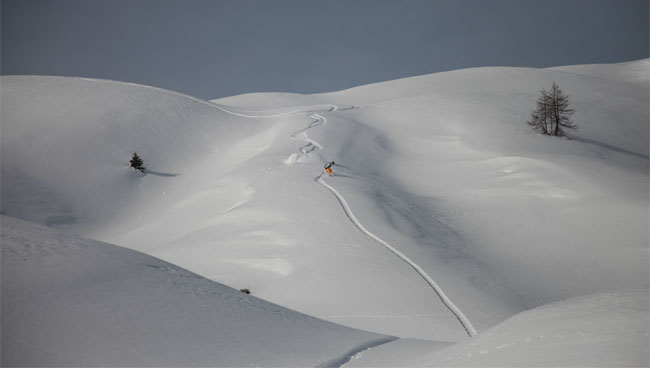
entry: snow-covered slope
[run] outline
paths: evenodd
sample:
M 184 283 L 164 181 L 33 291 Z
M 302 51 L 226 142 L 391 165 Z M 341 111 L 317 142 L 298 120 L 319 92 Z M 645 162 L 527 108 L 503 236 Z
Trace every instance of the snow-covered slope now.
M 573 298 L 534 309 L 517 315 L 472 341 L 463 343 L 433 355 L 427 366 L 598 366 L 606 367 L 623 366 L 641 367 L 647 366 L 650 353 L 648 333 L 648 291 L 605 293 Z
M 608 293 L 573 298 L 536 308 L 519 314 L 473 339 L 440 350 L 435 343 L 418 341 L 398 340 L 358 354 L 352 357 L 346 367 L 444 366 L 481 367 L 567 366 L 578 367 L 647 367 L 650 353 L 648 331 L 648 290 L 643 291 Z
M 173 92 L 132 84 L 76 78 L 23 76 L 2 76 L 2 207 L 8 214 L 50 226 L 63 227 L 85 234 L 115 233 L 139 226 L 138 217 L 154 213 L 176 203 L 185 193 L 175 194 L 176 188 L 189 194 L 209 184 L 219 171 L 229 170 L 255 153 L 235 147 L 236 143 L 251 139 L 264 130 L 262 121 L 246 119 L 218 110 L 214 105 Z M 128 168 L 128 161 L 135 150 L 144 160 L 149 173 L 144 177 Z
M 650 59 L 644 59 L 625 63 L 611 64 L 602 64 L 580 65 L 567 66 L 548 68 L 551 70 L 561 71 L 585 75 L 605 79 L 614 83 L 629 83 L 636 84 L 641 88 L 647 88 L 650 69 Z
M 132 250 L 81 238 L 67 233 L 2 216 L 2 366 L 313 366 L 341 360 L 358 350 L 390 341 L 391 337 L 373 334 L 336 325 L 275 305 L 209 280 L 168 263 Z
M 152 254 L 208 278 L 236 288 L 249 287 L 256 296 L 323 319 L 366 330 L 407 338 L 386 346 L 408 346 L 411 340 L 421 351 L 430 339 L 432 349 L 450 342 L 462 342 L 526 310 L 573 297 L 648 289 L 649 249 L 648 147 L 649 143 L 648 60 L 620 64 L 546 69 L 516 68 L 477 68 L 410 78 L 317 95 L 253 94 L 206 102 L 170 92 L 112 82 L 50 77 L 2 77 L 2 208 L 6 214 Z M 539 136 L 525 124 L 541 89 L 555 81 L 570 95 L 578 130 L 565 139 Z M 126 167 L 133 150 L 140 153 L 151 172 L 142 175 Z M 323 163 L 334 159 L 334 176 L 323 176 Z
M 329 128 L 309 132 L 324 148 L 320 154 L 343 165 L 329 181 L 348 198 L 368 228 L 417 259 L 448 289 L 478 324 L 491 325 L 505 314 L 575 296 L 607 291 L 648 287 L 648 88 L 647 59 L 635 62 L 601 66 L 611 74 L 629 76 L 614 83 L 606 78 L 578 73 L 579 66 L 571 67 L 572 72 L 521 68 L 479 68 L 430 75 L 371 85 L 325 95 L 311 96 L 310 103 L 323 102 L 356 105 L 364 108 L 329 113 Z M 571 140 L 543 137 L 533 133 L 525 123 L 541 88 L 547 87 L 555 80 L 570 94 L 579 130 L 571 134 Z M 228 101 L 243 106 L 252 97 L 250 108 L 256 108 L 261 95 L 230 97 Z M 479 300 L 482 292 L 490 294 Z

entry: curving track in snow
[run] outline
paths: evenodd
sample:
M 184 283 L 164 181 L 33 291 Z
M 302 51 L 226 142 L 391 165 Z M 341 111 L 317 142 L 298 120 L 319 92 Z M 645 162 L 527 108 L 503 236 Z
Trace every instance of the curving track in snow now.
M 466 332 L 469 337 L 477 335 L 477 331 L 466 316 L 450 299 L 441 288 L 420 266 L 405 255 L 375 234 L 366 229 L 356 217 L 342 194 L 324 180 L 322 172 L 315 180 L 320 184 L 327 188 L 337 199 L 341 205 L 346 215 L 355 226 L 362 232 L 386 248 L 413 268 L 435 292 L 439 297 L 441 301 L 457 319 Z M 304 133 L 304 140 L 309 143 L 300 149 L 302 153 L 306 155 L 313 150 L 313 148 L 308 151 L 304 147 L 315 146 L 322 150 L 322 146 L 317 142 L 309 138 L 305 132 L 309 129 L 326 124 L 327 120 L 324 116 L 311 112 L 307 115 L 316 119 L 305 128 L 297 131 L 292 134 L 292 138 L 297 139 L 297 134 Z M 332 111 L 336 110 L 336 108 L 329 110 Z
M 333 368 L 342 367 L 352 359 L 356 355 L 362 352 L 379 346 L 385 344 L 392 342 L 398 339 L 398 337 L 389 336 L 381 338 L 374 340 L 372 340 L 357 346 L 351 349 L 341 356 L 330 360 L 317 366 L 316 368 Z
M 249 118 L 273 118 L 286 116 L 304 112 L 313 113 L 315 107 L 323 106 L 324 107 L 328 107 L 327 110 L 322 111 L 334 111 L 339 108 L 335 105 L 328 104 L 326 105 L 322 105 L 312 106 L 308 109 L 302 107 L 289 111 L 273 114 L 259 115 L 255 115 L 251 114 L 251 111 L 241 112 L 235 111 L 229 107 L 228 109 L 221 105 L 214 103 L 209 103 L 218 109 L 227 113 L 237 116 Z M 263 113 L 266 111 L 254 111 L 259 113 Z M 296 134 L 300 132 L 300 131 L 293 133 Z M 309 129 L 306 128 L 302 130 Z
M 306 127 L 291 134 L 291 139 L 298 139 L 297 135 L 302 133 L 303 135 L 302 141 L 303 140 L 308 143 L 300 148 L 301 154 L 306 155 L 313 151 L 317 148 L 322 150 L 322 146 L 316 141 L 309 138 L 306 133 L 307 130 L 321 125 L 325 123 L 326 119 L 322 116 L 318 114 L 312 112 L 307 115 L 315 119 Z
M 343 196 L 334 188 L 330 185 L 322 178 L 323 174 L 314 179 L 333 193 L 343 208 L 347 216 L 356 227 L 362 232 L 389 250 L 394 254 L 405 262 L 417 272 L 437 294 L 443 303 L 456 317 L 466 332 L 470 337 L 477 335 L 477 332 L 467 317 L 463 313 L 449 298 L 443 291 L 439 285 L 417 264 L 401 252 L 379 237 L 365 228 L 359 221 L 351 210 L 349 205 Z
M 450 299 L 436 282 L 416 263 L 401 252 L 375 234 L 365 228 L 356 217 L 342 194 L 324 180 L 322 173 L 314 180 L 329 190 L 337 199 L 341 205 L 346 215 L 355 226 L 362 232 L 390 251 L 405 262 L 418 273 L 418 274 L 434 291 L 438 296 L 443 304 L 457 319 L 466 332 L 469 337 L 476 336 L 478 333 L 467 317 Z M 327 117 L 317 113 L 319 111 L 328 111 L 345 110 L 355 108 L 355 106 L 340 108 L 335 105 L 319 105 L 322 106 L 330 106 L 325 110 L 314 110 L 319 106 L 313 106 L 308 109 L 300 109 L 289 112 L 274 115 L 264 116 L 247 115 L 234 112 L 219 108 L 226 112 L 241 116 L 260 118 L 263 117 L 275 117 L 298 113 L 302 112 L 313 119 L 307 127 L 296 131 L 291 134 L 291 139 L 300 139 L 307 143 L 299 149 L 303 155 L 307 155 L 317 149 L 322 149 L 322 147 L 317 141 L 310 139 L 306 133 L 307 130 L 327 124 Z M 298 138 L 301 133 L 302 137 Z

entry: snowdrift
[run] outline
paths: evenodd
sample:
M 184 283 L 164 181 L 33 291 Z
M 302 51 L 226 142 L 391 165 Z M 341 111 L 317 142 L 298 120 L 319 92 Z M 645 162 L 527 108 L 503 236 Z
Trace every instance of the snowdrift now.
M 82 238 L 63 232 L 2 216 L 2 366 L 313 366 L 342 359 L 360 347 L 366 348 L 389 341 L 394 338 L 364 332 L 329 323 L 270 303 L 209 280 L 173 265 L 135 251 Z

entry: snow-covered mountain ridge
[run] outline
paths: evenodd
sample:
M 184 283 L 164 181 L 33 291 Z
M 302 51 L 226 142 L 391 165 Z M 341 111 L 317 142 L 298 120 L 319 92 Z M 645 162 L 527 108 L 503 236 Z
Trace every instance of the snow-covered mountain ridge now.
M 51 77 L 2 77 L 2 209 L 5 214 L 151 254 L 210 279 L 236 288 L 249 287 L 257 297 L 336 323 L 402 338 L 466 342 L 469 324 L 480 334 L 525 310 L 574 297 L 603 293 L 607 295 L 648 289 L 648 59 L 629 63 L 536 69 L 524 68 L 478 68 L 414 77 L 317 95 L 253 94 L 206 102 L 168 91 L 117 82 Z M 569 94 L 579 129 L 566 139 L 539 136 L 525 124 L 541 89 L 555 81 Z M 131 152 L 137 151 L 148 170 L 144 175 L 127 167 Z M 322 176 L 324 162 L 335 160 L 334 176 Z M 410 345 L 404 339 L 381 347 Z M 643 319 L 640 337 L 649 328 Z M 427 347 L 422 340 L 409 346 Z

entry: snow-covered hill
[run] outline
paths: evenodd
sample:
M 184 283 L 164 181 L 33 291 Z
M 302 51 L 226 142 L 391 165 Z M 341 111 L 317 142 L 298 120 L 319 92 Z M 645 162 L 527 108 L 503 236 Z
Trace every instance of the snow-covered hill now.
M 520 313 L 471 340 L 441 349 L 433 342 L 397 340 L 354 355 L 345 367 L 393 367 L 397 366 L 466 367 L 515 367 L 536 366 L 543 367 L 560 366 L 583 367 L 640 367 L 647 366 L 650 353 L 648 331 L 648 290 L 640 291 L 597 294 L 565 300 Z
M 2 216 L 2 366 L 314 366 L 340 360 L 361 349 L 387 342 L 394 338 L 355 330 L 313 318 L 270 303 L 209 280 L 168 263 L 135 251 L 85 239 L 63 232 Z
M 21 76 L 2 76 L 2 158 L 3 182 L 2 195 L 3 209 L 14 216 L 50 226 L 68 228 L 82 234 L 117 233 L 139 226 L 137 216 L 155 213 L 169 204 L 176 204 L 176 198 L 166 199 L 159 195 L 164 192 L 173 198 L 175 188 L 179 187 L 190 193 L 209 184 L 218 173 L 229 170 L 254 152 L 237 151 L 236 144 L 252 137 L 263 130 L 262 121 L 245 119 L 220 111 L 209 103 L 169 91 L 124 83 L 76 78 Z M 142 157 L 149 171 L 146 177 L 128 169 L 128 159 L 135 150 Z
M 649 126 L 648 59 L 629 63 L 551 68 L 476 68 L 390 81 L 327 94 L 250 94 L 207 102 L 168 91 L 115 82 L 55 77 L 2 77 L 2 210 L 8 215 L 142 251 L 234 288 L 249 288 L 260 298 L 339 324 L 404 338 L 375 351 L 398 346 L 405 351 L 435 350 L 449 342 L 474 343 L 467 336 L 481 333 L 524 311 L 566 299 L 597 294 L 623 295 L 649 289 L 649 207 L 648 170 Z M 565 139 L 539 136 L 525 124 L 541 89 L 555 81 L 570 95 L 578 130 Z M 131 152 L 138 151 L 149 171 L 144 175 L 127 168 Z M 334 160 L 334 176 L 323 175 L 323 163 Z M 640 320 L 640 336 L 648 331 L 648 320 Z M 595 313 L 589 320 L 598 323 Z

